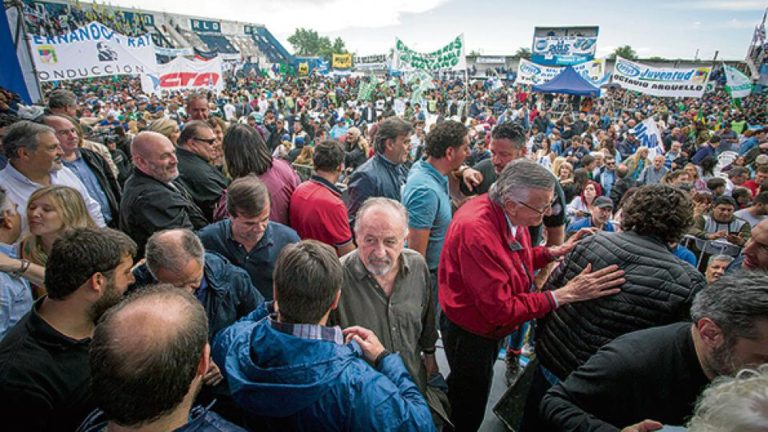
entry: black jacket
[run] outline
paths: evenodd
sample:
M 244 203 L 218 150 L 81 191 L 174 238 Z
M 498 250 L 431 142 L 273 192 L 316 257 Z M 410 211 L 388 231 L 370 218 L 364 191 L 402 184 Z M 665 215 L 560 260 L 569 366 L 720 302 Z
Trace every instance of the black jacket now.
M 205 252 L 204 261 L 204 276 L 208 285 L 208 293 L 203 304 L 209 323 L 209 337 L 211 341 L 218 332 L 254 310 L 265 300 L 257 289 L 252 284 L 250 277 L 246 271 L 232 264 L 224 257 L 213 252 Z M 137 289 L 157 282 L 148 269 L 145 263 L 133 270 L 136 282 L 130 290 Z
M 147 240 L 154 232 L 171 228 L 187 228 L 195 230 L 200 229 L 205 226 L 207 222 L 201 211 L 190 198 L 184 186 L 174 181 L 172 186 L 159 181 L 137 169 L 126 182 L 120 207 L 119 218 L 119 228 L 132 238 L 138 245 L 138 257 L 143 257 L 144 249 Z
M 709 382 L 702 369 L 694 347 L 690 323 L 677 323 L 630 333 L 618 338 L 603 348 L 566 380 L 555 386 L 545 395 L 540 406 L 540 413 L 546 420 L 546 430 L 567 431 L 616 431 L 646 419 L 652 419 L 668 425 L 683 425 L 692 413 L 697 397 Z
M 102 156 L 91 150 L 83 148 L 78 149 L 83 160 L 95 176 L 101 188 L 104 192 L 108 200 L 112 217 L 109 226 L 116 229 L 118 225 L 118 216 L 120 211 L 121 189 L 119 184 L 109 166 Z
M 613 186 L 609 197 L 612 201 L 615 208 L 618 208 L 622 198 L 629 189 L 638 185 L 636 182 L 630 178 L 628 173 L 626 178 L 616 180 Z
M 675 256 L 660 239 L 638 235 L 633 232 L 612 233 L 600 232 L 581 241 L 554 272 L 544 289 L 553 290 L 562 287 L 581 272 L 591 263 L 593 272 L 616 263 L 625 273 L 626 282 L 622 285 L 620 293 L 598 299 L 567 304 L 557 309 L 539 321 L 537 331 L 537 355 L 542 364 L 562 380 L 582 364 L 601 347 L 620 335 L 634 331 L 690 319 L 690 307 L 695 294 L 706 285 L 705 279 L 695 268 Z
M 213 220 L 212 218 L 214 210 L 229 182 L 227 178 L 215 167 L 199 156 L 183 148 L 177 147 L 178 168 L 179 174 L 178 180 L 186 187 L 195 203 L 202 211 L 204 216 L 209 222 Z

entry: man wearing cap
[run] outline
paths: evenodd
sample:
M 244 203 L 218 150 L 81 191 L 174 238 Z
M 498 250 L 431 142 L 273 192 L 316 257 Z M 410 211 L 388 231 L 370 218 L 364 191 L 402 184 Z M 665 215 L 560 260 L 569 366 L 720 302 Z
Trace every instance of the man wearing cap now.
M 577 232 L 583 228 L 596 228 L 600 231 L 611 232 L 615 231 L 613 226 L 609 219 L 611 218 L 613 209 L 613 203 L 609 197 L 601 196 L 595 199 L 593 203 L 589 208 L 591 217 L 578 219 L 569 224 L 566 231 L 567 236 Z

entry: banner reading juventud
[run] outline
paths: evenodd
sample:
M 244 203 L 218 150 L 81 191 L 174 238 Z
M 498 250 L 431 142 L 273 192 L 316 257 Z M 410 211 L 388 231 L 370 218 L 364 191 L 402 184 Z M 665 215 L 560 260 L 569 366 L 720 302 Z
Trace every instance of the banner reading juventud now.
M 392 68 L 400 71 L 423 70 L 433 71 L 442 70 L 461 70 L 466 69 L 466 64 L 464 40 L 463 34 L 458 36 L 447 45 L 435 51 L 427 53 L 423 53 L 417 52 L 407 47 L 400 39 L 396 39 L 396 44 L 393 56 Z
M 35 35 L 29 35 L 30 46 L 39 81 L 67 80 L 127 74 L 139 74 L 152 72 L 157 67 L 153 42 L 149 34 L 136 37 L 125 36 L 98 22 L 92 22 L 86 25 L 57 36 L 50 37 Z
M 665 97 L 693 97 L 700 98 L 704 94 L 711 67 L 681 68 L 660 68 L 648 66 L 617 57 L 613 75 L 613 82 L 626 89 L 654 96 Z

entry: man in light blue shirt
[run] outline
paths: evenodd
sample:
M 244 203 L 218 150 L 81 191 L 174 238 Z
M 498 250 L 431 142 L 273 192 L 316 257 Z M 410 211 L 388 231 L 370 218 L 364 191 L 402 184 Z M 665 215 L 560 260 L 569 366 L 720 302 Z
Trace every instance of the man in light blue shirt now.
M 469 153 L 467 128 L 455 121 L 447 121 L 434 126 L 427 136 L 426 141 L 427 159 L 416 162 L 411 169 L 403 191 L 402 203 L 408 211 L 409 221 L 408 247 L 422 254 L 426 259 L 430 272 L 436 275 L 441 251 L 445 237 L 452 218 L 451 203 L 448 187 L 448 175 L 462 166 Z
M 51 185 L 62 185 L 74 188 L 81 193 L 89 213 L 99 227 L 104 227 L 105 223 L 99 203 L 90 196 L 85 186 L 72 171 L 62 165 L 63 151 L 53 128 L 27 121 L 21 121 L 9 126 L 3 139 L 3 146 L 9 161 L 8 165 L 0 172 L 0 186 L 4 189 L 11 200 L 18 205 L 18 209 L 22 219 L 22 233 L 26 228 L 26 208 L 30 195 L 39 188 Z
M 30 263 L 22 261 L 21 266 L 14 272 L 0 272 L 0 341 L 10 329 L 32 308 L 32 293 L 29 283 L 21 274 L 29 270 Z M 0 188 L 0 253 L 4 254 L 11 258 L 16 258 L 15 249 L 12 245 L 18 240 L 21 232 L 21 219 L 15 205 Z

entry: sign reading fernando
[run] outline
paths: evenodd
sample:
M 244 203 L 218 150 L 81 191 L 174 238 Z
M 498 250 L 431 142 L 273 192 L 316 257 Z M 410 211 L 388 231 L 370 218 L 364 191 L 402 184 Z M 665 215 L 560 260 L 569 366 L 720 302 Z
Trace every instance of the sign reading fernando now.
M 149 34 L 136 37 L 125 36 L 98 22 L 92 22 L 83 26 L 57 36 L 50 37 L 35 35 L 29 35 L 30 46 L 39 81 L 43 82 L 128 74 L 139 74 L 153 71 L 156 67 L 155 49 Z
M 626 89 L 654 96 L 665 97 L 693 97 L 700 98 L 704 94 L 711 67 L 685 68 L 660 68 L 648 66 L 617 57 L 613 75 L 613 82 Z

